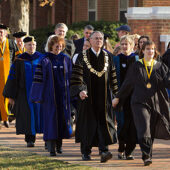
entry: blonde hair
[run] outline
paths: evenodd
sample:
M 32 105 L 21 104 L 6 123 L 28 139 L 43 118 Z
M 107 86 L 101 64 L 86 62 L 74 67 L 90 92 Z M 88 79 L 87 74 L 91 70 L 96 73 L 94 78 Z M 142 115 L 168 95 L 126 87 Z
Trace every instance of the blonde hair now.
M 121 42 L 125 40 L 126 41 L 130 44 L 131 44 L 132 47 L 134 47 L 134 40 L 131 35 L 126 35 L 122 36 L 120 40 L 120 45 L 121 43 Z
M 131 38 L 135 40 L 135 39 L 139 39 L 140 37 L 140 35 L 138 34 L 133 34 L 128 36 L 132 37 Z
M 57 35 L 53 35 L 49 36 L 45 46 L 45 52 L 49 52 L 48 45 L 48 44 L 52 38 L 56 36 Z

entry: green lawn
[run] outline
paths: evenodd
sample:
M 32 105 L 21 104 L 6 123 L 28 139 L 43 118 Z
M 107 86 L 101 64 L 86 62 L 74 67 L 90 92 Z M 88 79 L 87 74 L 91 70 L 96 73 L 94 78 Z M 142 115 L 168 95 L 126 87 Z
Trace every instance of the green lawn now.
M 56 169 L 60 169 L 67 170 L 65 169 L 72 170 L 88 170 L 93 168 L 72 164 L 66 163 L 62 161 L 59 161 L 55 159 L 48 157 L 43 156 L 29 152 L 21 151 L 17 151 L 13 149 L 2 146 L 0 146 L 0 168 L 1 170 L 5 169 L 12 170 L 20 169 L 25 170 L 32 170 L 32 169 L 36 170 Z

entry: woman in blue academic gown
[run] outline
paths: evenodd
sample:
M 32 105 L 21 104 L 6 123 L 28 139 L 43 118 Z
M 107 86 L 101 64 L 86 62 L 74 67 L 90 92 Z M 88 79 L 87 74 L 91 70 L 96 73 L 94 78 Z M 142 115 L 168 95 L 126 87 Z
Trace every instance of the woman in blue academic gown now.
M 137 137 L 136 130 L 132 114 L 131 106 L 130 103 L 131 97 L 129 94 L 129 96 L 124 102 L 122 106 L 122 111 L 116 112 L 117 128 L 118 138 L 119 142 L 118 153 L 118 159 L 122 159 L 133 160 L 134 158 L 132 154 L 136 146 L 137 141 Z M 139 59 L 139 56 L 132 52 L 134 47 L 134 40 L 128 35 L 126 35 L 121 37 L 120 42 L 121 52 L 118 56 L 114 56 L 113 59 L 116 69 L 117 78 L 118 84 L 119 89 L 120 89 L 125 79 L 127 72 L 128 68 L 137 60 Z
M 48 51 L 37 67 L 37 69 L 34 77 L 34 81 L 32 86 L 31 97 L 32 102 L 40 102 L 42 105 L 42 109 L 44 120 L 44 141 L 46 141 L 51 156 L 56 156 L 56 148 L 58 153 L 62 153 L 61 147 L 62 145 L 62 139 L 66 138 L 70 138 L 71 134 L 72 134 L 72 130 L 70 122 L 70 101 L 69 84 L 71 73 L 72 67 L 71 60 L 68 56 L 61 52 L 65 48 L 65 43 L 64 39 L 62 39 L 52 34 L 48 41 Z

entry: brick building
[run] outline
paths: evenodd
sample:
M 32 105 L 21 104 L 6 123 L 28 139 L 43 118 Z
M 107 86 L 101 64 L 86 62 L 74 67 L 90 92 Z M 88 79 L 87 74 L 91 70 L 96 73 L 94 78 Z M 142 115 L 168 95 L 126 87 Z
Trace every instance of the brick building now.
M 157 47 L 161 54 L 164 53 L 165 50 L 169 41 L 170 41 L 170 1 L 168 0 L 138 0 L 138 7 L 129 7 L 126 16 L 128 23 L 131 27 L 132 29 L 132 33 L 137 33 L 141 35 L 149 35 L 151 39 L 155 42 Z
M 95 21 L 99 20 L 110 21 L 119 21 L 126 22 L 126 19 L 124 14 L 127 12 L 127 8 L 137 6 L 137 0 L 55 0 L 55 2 L 53 6 L 49 6 L 41 7 L 39 5 L 39 1 L 37 0 L 30 0 L 30 29 L 34 29 L 38 28 L 45 27 L 48 25 L 53 25 L 57 23 L 58 22 L 65 22 L 66 24 L 70 24 L 75 22 L 86 21 Z M 9 0 L 1 0 L 0 3 L 0 22 L 9 25 L 10 11 L 10 5 Z
M 127 8 L 129 7 L 133 7 L 137 6 L 137 0 L 79 0 L 81 1 L 76 0 L 72 0 L 72 22 L 89 21 L 95 21 L 99 20 L 110 21 L 117 21 L 126 22 L 126 19 L 124 14 L 127 12 Z
M 165 50 L 167 45 L 170 40 L 170 0 L 80 0 L 82 1 L 72 0 L 72 22 L 78 22 L 83 20 L 87 21 L 89 20 L 94 21 L 98 20 L 111 21 L 117 21 L 126 22 L 130 25 L 132 29 L 132 33 L 137 33 L 141 35 L 149 35 L 152 40 L 156 43 L 158 49 L 162 54 Z
M 68 24 L 71 24 L 72 22 L 72 0 L 55 0 L 55 2 L 53 6 L 52 7 L 50 6 L 41 7 L 38 0 L 30 0 L 30 30 L 39 28 L 46 27 L 49 25 L 54 25 L 59 22 L 64 22 Z M 8 25 L 9 25 L 10 13 L 10 0 L 1 0 L 0 3 L 0 22 L 5 24 Z
M 30 0 L 30 30 L 38 28 L 46 27 L 49 25 L 53 25 L 59 22 L 63 22 L 69 24 L 76 22 L 85 21 L 97 21 L 101 20 L 106 21 L 117 21 L 126 22 L 130 25 L 132 29 L 132 33 L 137 33 L 141 35 L 147 34 L 155 41 L 157 45 L 160 52 L 163 53 L 167 44 L 170 40 L 170 0 L 56 0 L 53 6 L 40 7 L 38 0 Z M 2 0 L 0 3 L 0 22 L 9 25 L 10 7 L 9 0 Z

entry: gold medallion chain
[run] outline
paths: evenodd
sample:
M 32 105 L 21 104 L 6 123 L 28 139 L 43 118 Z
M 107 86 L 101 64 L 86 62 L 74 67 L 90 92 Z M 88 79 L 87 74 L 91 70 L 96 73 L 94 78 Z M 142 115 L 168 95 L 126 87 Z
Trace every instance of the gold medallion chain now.
M 87 67 L 90 71 L 91 72 L 99 77 L 100 77 L 107 71 L 108 63 L 108 56 L 107 51 L 106 53 L 103 49 L 104 55 L 104 66 L 103 70 L 99 72 L 100 71 L 95 70 L 90 63 L 87 57 L 86 52 L 87 51 L 83 51 L 83 59 L 87 66 Z

